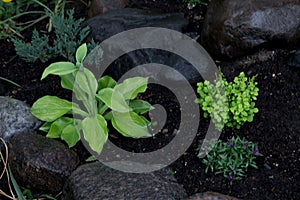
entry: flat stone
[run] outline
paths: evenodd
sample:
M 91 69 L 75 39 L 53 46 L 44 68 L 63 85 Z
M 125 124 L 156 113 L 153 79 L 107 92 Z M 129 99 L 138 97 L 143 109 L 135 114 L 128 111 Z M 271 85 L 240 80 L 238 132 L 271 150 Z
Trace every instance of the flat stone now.
M 30 107 L 26 104 L 23 102 L 16 99 L 11 98 L 2 96 L 0 96 L 0 137 L 4 138 L 6 140 L 10 137 L 16 134 L 33 130 L 37 128 L 41 125 L 41 122 L 33 116 L 30 112 Z
M 225 1 L 221 0 L 212 0 L 209 5 L 204 24 L 203 30 L 201 36 L 201 44 L 205 47 L 208 52 L 218 58 L 232 58 L 242 56 L 254 51 L 258 48 L 263 47 L 282 47 L 280 48 L 292 47 L 300 43 L 300 0 L 266 0 L 262 1 L 256 0 L 229 0 Z
M 110 200 L 133 199 L 142 199 L 146 200 L 161 199 L 179 199 L 186 198 L 187 196 L 182 186 L 177 183 L 175 179 L 168 170 L 162 170 L 157 172 L 140 174 L 138 173 L 127 173 L 115 170 L 106 166 L 99 162 L 93 162 L 95 163 L 84 164 L 76 169 L 69 178 L 64 187 L 62 195 L 62 200 L 79 200 L 102 199 Z
M 9 149 L 9 163 L 14 176 L 19 184 L 28 188 L 33 188 L 45 191 L 56 192 L 60 191 L 62 189 L 65 182 L 71 173 L 76 167 L 79 162 L 77 155 L 62 143 L 56 140 L 32 133 L 19 134 L 11 138 L 8 143 Z

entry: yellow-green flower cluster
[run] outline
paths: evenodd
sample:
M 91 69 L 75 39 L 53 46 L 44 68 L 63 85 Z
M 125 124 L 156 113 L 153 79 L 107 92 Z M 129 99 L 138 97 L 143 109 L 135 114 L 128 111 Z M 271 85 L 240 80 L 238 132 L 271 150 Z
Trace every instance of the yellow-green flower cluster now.
M 13 0 L 2 0 L 4 3 L 8 3 L 12 1 Z

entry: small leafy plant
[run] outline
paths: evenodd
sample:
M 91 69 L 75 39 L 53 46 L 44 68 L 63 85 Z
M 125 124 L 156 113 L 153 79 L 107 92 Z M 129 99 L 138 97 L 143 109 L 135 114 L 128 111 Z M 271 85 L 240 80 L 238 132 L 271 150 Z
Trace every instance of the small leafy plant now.
M 215 174 L 221 174 L 230 181 L 231 185 L 233 180 L 240 180 L 245 174 L 249 166 L 256 168 L 258 168 L 256 164 L 255 160 L 257 156 L 262 156 L 258 149 L 257 145 L 252 142 L 247 141 L 243 138 L 242 140 L 240 137 L 233 137 L 226 142 L 219 140 L 215 143 L 215 145 L 210 152 L 206 153 L 207 158 L 202 161 L 206 166 L 205 172 L 207 173 L 209 170 Z M 202 155 L 198 155 L 199 157 Z
M 20 32 L 25 30 L 39 22 L 49 17 L 49 25 L 51 28 L 51 19 L 54 13 L 59 13 L 64 6 L 65 1 L 61 0 L 53 0 L 49 1 L 41 0 L 32 0 L 28 1 L 20 0 L 0 0 L 0 39 L 5 39 L 3 38 L 11 37 L 16 35 L 23 39 L 23 37 Z M 48 5 L 53 4 L 55 5 L 55 10 L 53 11 L 44 4 L 47 3 Z M 21 20 L 24 16 L 29 16 L 33 18 L 25 22 Z M 39 8 L 37 10 L 34 8 Z M 41 10 L 41 8 L 44 9 L 45 10 Z
M 50 74 L 61 76 L 61 86 L 66 89 L 72 90 L 77 100 L 83 104 L 82 106 L 76 103 L 72 102 L 53 96 L 45 96 L 37 100 L 33 105 L 31 109 L 32 114 L 39 119 L 46 122 L 41 128 L 41 130 L 48 132 L 47 137 L 54 138 L 60 138 L 66 142 L 71 147 L 75 145 L 80 139 L 80 134 L 88 142 L 91 149 L 99 154 L 108 138 L 108 133 L 107 122 L 110 121 L 112 125 L 118 132 L 127 137 L 138 138 L 151 136 L 147 129 L 150 123 L 146 118 L 140 115 L 147 112 L 153 108 L 148 102 L 141 100 L 135 100 L 138 94 L 143 92 L 147 89 L 148 78 L 140 77 L 129 78 L 120 83 L 118 83 L 109 76 L 104 76 L 97 81 L 94 75 L 91 71 L 84 67 L 83 61 L 87 53 L 87 46 L 84 44 L 77 49 L 76 56 L 76 64 L 69 62 L 55 62 L 45 69 L 41 79 L 45 78 Z
M 256 76 L 249 78 L 245 76 L 244 72 L 240 72 L 239 76 L 235 77 L 233 82 L 227 82 L 222 73 L 221 74 L 221 79 L 220 79 L 212 84 L 208 81 L 201 82 L 197 84 L 198 88 L 197 91 L 200 96 L 196 101 L 204 112 L 204 117 L 206 118 L 210 116 L 213 122 L 218 130 L 222 130 L 224 124 L 229 127 L 234 127 L 238 129 L 246 122 L 252 122 L 254 115 L 258 112 L 258 108 L 255 107 L 255 100 L 257 100 L 258 92 L 259 90 L 255 81 Z
M 32 37 L 30 44 L 25 43 L 22 39 L 15 38 L 12 40 L 14 44 L 17 53 L 21 58 L 27 62 L 34 62 L 39 58 L 43 63 L 54 57 L 62 56 L 70 61 L 74 60 L 74 56 L 76 49 L 83 41 L 89 33 L 89 27 L 80 28 L 83 19 L 76 20 L 73 18 L 74 10 L 67 11 L 67 18 L 62 14 L 54 14 L 52 18 L 52 26 L 54 30 L 55 36 L 53 43 L 53 45 L 50 44 L 48 35 L 41 35 L 34 29 Z M 92 40 L 91 45 L 96 46 L 96 45 Z

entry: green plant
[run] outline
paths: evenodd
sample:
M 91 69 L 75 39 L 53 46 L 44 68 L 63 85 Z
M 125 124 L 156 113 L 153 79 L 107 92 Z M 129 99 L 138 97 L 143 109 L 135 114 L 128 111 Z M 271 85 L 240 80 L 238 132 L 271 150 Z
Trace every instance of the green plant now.
M 208 4 L 202 0 L 182 0 L 183 2 L 187 2 L 188 3 L 188 7 L 191 9 L 195 7 L 197 5 L 203 5 L 207 6 Z
M 255 100 L 257 100 L 258 92 L 259 90 L 255 81 L 255 75 L 251 78 L 247 78 L 242 71 L 239 76 L 235 77 L 233 82 L 227 82 L 222 73 L 221 74 L 221 79 L 215 81 L 213 85 L 208 81 L 201 82 L 197 84 L 198 88 L 197 91 L 200 96 L 196 101 L 204 112 L 204 117 L 211 117 L 213 122 L 218 130 L 222 130 L 224 124 L 229 127 L 234 127 L 239 129 L 245 122 L 252 122 L 254 115 L 258 112 L 258 108 L 255 108 Z
M 75 145 L 80 139 L 80 133 L 82 133 L 83 137 L 89 144 L 93 151 L 100 153 L 108 137 L 107 121 L 111 121 L 112 126 L 120 133 L 125 136 L 134 138 L 147 137 L 151 136 L 148 131 L 148 127 L 150 123 L 145 117 L 138 115 L 149 111 L 153 107 L 148 103 L 141 100 L 134 100 L 138 94 L 143 92 L 147 89 L 148 78 L 139 77 L 129 78 L 118 84 L 109 76 L 104 76 L 97 81 L 92 72 L 83 66 L 83 61 L 87 53 L 87 46 L 84 44 L 77 49 L 76 56 L 76 64 L 69 62 L 55 62 L 45 69 L 41 79 L 45 78 L 50 74 L 59 75 L 61 78 L 61 86 L 66 89 L 72 90 L 77 100 L 81 102 L 83 106 L 54 96 L 45 96 L 37 100 L 33 105 L 31 109 L 32 114 L 41 120 L 46 122 L 41 128 L 41 130 L 48 132 L 47 137 L 54 138 L 60 138 L 66 141 L 70 148 Z M 68 117 L 71 113 L 74 117 Z
M 53 45 L 50 45 L 48 36 L 44 34 L 45 35 L 40 36 L 38 32 L 34 29 L 32 39 L 30 44 L 26 44 L 23 40 L 16 38 L 12 40 L 14 44 L 17 53 L 21 58 L 27 62 L 35 62 L 38 58 L 43 62 L 47 61 L 51 58 L 61 56 L 65 57 L 68 60 L 74 60 L 73 56 L 76 51 L 76 49 L 83 41 L 89 32 L 89 27 L 81 28 L 80 25 L 83 19 L 76 20 L 73 18 L 74 10 L 69 10 L 66 17 L 63 15 L 55 14 L 52 18 L 52 25 L 54 30 L 55 36 L 54 40 Z M 91 45 L 95 46 L 95 44 L 92 40 Z
M 18 87 L 22 87 L 20 85 L 6 78 L 0 77 L 0 80 L 2 80 L 7 82 Z
M 233 137 L 227 141 L 229 142 L 224 142 L 220 140 L 216 141 L 216 142 L 212 150 L 206 153 L 207 158 L 202 161 L 206 166 L 205 172 L 207 173 L 209 170 L 215 174 L 221 174 L 230 181 L 231 185 L 233 180 L 240 180 L 245 174 L 249 166 L 256 168 L 258 168 L 256 164 L 255 160 L 257 156 L 262 156 L 262 154 L 258 152 L 258 147 L 252 142 L 247 141 L 243 138 L 242 140 L 240 137 Z M 206 149 L 209 147 L 202 147 Z M 203 156 L 199 154 L 198 157 Z
M 37 23 L 49 17 L 49 21 L 48 26 L 51 31 L 51 19 L 54 13 L 60 13 L 64 7 L 65 1 L 61 0 L 53 1 L 32 0 L 28 1 L 18 0 L 13 1 L 9 0 L 2 0 L 0 3 L 0 39 L 2 39 L 16 35 L 22 38 L 21 31 L 23 31 Z M 45 3 L 51 4 L 55 4 L 55 9 L 53 13 L 50 8 L 45 5 Z M 30 16 L 30 20 L 25 21 L 23 20 L 25 16 Z M 39 10 L 34 9 L 38 6 Z M 45 10 L 40 10 L 41 7 Z M 29 10 L 29 8 L 33 9 L 35 10 Z

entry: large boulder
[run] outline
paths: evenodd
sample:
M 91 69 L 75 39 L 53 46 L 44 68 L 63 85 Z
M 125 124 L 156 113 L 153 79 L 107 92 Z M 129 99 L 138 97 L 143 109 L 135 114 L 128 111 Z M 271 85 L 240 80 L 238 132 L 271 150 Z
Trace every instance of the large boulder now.
M 32 133 L 28 133 L 26 134 L 19 134 L 9 139 L 8 145 L 9 147 L 9 163 L 14 176 L 18 182 L 23 186 L 40 190 L 53 192 L 57 192 L 61 190 L 65 182 L 73 170 L 75 169 L 79 162 L 78 156 L 62 143 L 53 139 L 50 139 L 43 136 Z
M 34 117 L 30 112 L 30 108 L 28 105 L 21 101 L 12 98 L 0 96 L 0 137 L 4 138 L 6 140 L 10 137 L 16 134 L 33 130 L 40 126 L 41 122 Z
M 158 172 L 141 174 L 135 173 L 127 173 L 115 170 L 104 165 L 99 162 L 84 164 L 75 170 L 69 178 L 64 187 L 62 195 L 62 200 L 79 200 L 102 199 L 110 200 L 123 199 L 142 199 L 146 200 L 161 199 L 179 199 L 186 198 L 187 196 L 182 186 L 177 183 L 175 179 L 168 170 L 163 170 Z
M 212 0 L 210 4 L 207 12 L 203 29 L 201 36 L 201 43 L 206 49 L 210 53 L 219 58 L 224 57 L 230 58 L 242 56 L 262 46 L 273 47 L 283 47 L 294 46 L 300 43 L 300 0 L 242 0 Z
M 189 23 L 182 13 L 162 13 L 153 11 L 127 8 L 124 9 L 118 9 L 110 11 L 88 20 L 85 24 L 91 28 L 91 37 L 97 42 L 101 42 L 117 34 L 127 30 L 131 30 L 136 28 L 155 27 L 165 28 L 181 32 L 184 27 Z M 201 77 L 191 64 L 179 56 L 170 52 L 159 49 L 141 49 L 130 52 L 116 60 L 105 73 L 108 74 L 118 79 L 126 72 L 134 67 L 145 64 L 154 63 L 162 64 L 170 67 L 180 72 L 183 76 L 167 71 L 156 71 L 157 74 L 148 71 L 144 68 L 140 68 L 136 75 L 144 76 L 148 76 L 152 74 L 153 78 L 157 81 L 165 80 L 177 82 L 182 81 L 187 81 L 182 77 L 184 77 L 190 82 L 197 82 Z M 159 36 L 160 44 L 164 44 L 169 45 L 172 38 L 171 34 L 167 35 Z M 130 45 L 142 45 L 141 43 L 137 44 L 133 35 L 132 38 L 128 37 L 128 38 L 124 37 L 124 41 L 129 38 L 126 48 L 130 48 Z M 144 31 L 145 36 L 154 35 L 158 34 L 154 31 L 150 32 Z M 113 54 L 114 51 L 113 47 L 107 47 L 107 49 L 112 52 L 103 52 L 109 54 Z M 179 43 L 175 48 L 183 48 Z M 187 50 L 191 50 L 189 46 Z

